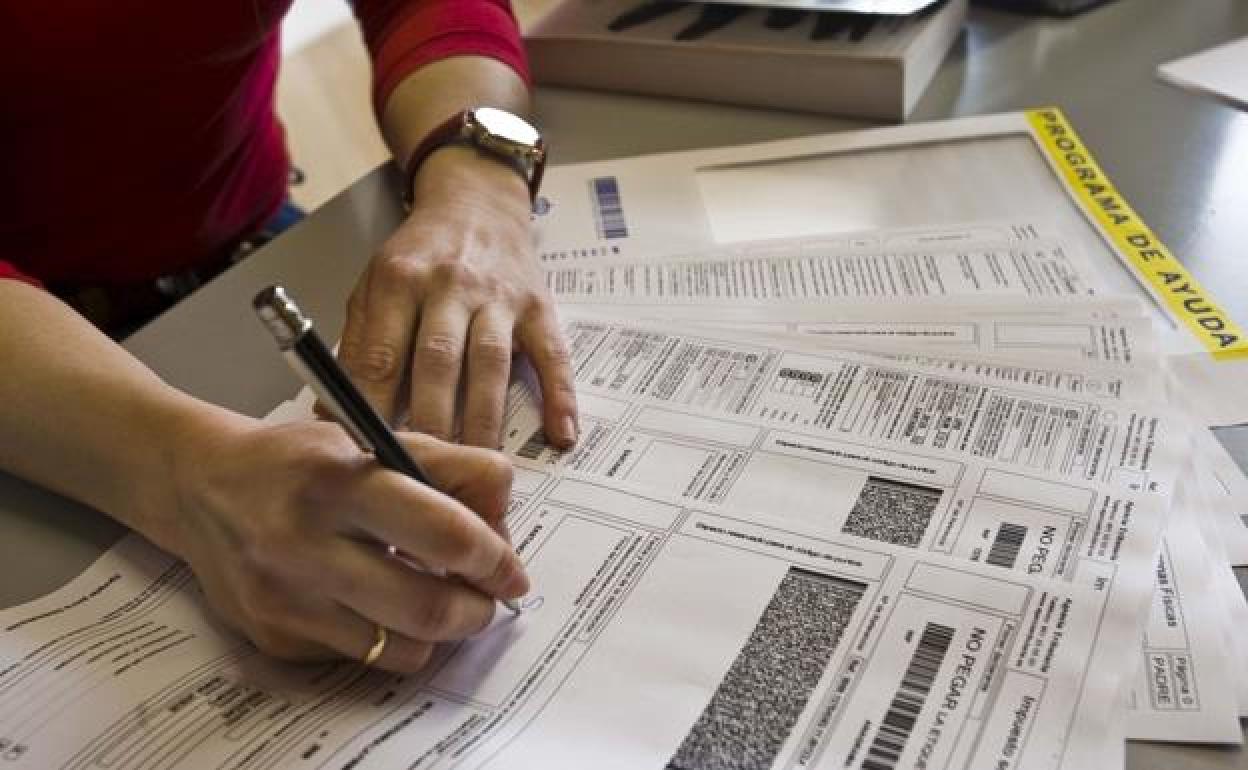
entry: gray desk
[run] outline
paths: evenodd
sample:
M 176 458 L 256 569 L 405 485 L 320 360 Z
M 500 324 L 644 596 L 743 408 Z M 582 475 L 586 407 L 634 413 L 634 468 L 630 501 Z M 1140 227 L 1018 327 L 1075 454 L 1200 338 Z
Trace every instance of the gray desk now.
M 967 31 L 922 101 L 914 119 L 931 119 L 1054 104 L 1063 108 L 1121 190 L 1160 235 L 1241 322 L 1248 320 L 1248 273 L 1238 261 L 1248 240 L 1248 117 L 1155 81 L 1156 64 L 1248 33 L 1248 4 L 1231 0 L 1122 0 L 1074 21 L 1040 20 L 981 10 L 974 11 Z M 342 303 L 361 265 L 399 219 L 388 170 L 379 168 L 282 239 L 225 275 L 130 339 L 126 346 L 172 383 L 200 397 L 258 416 L 295 392 L 297 385 L 252 317 L 248 299 L 265 284 L 284 281 L 332 337 L 342 325 Z M 538 114 L 556 149 L 555 162 L 575 162 L 659 151 L 748 142 L 843 129 L 864 124 L 821 117 L 581 92 L 543 90 L 537 96 Z M 50 591 L 77 573 L 122 534 L 121 528 L 99 514 L 0 473 L 0 606 L 10 606 Z M 1237 750 L 1131 744 L 1127 760 L 1132 768 L 1248 767 L 1248 756 Z M 1248 461 L 1248 429 L 1227 431 L 1223 436 L 1241 462 Z

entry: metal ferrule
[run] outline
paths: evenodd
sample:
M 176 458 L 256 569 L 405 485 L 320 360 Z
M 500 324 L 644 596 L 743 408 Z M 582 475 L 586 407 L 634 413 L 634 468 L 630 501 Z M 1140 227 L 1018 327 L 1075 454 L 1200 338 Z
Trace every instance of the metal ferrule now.
M 312 322 L 305 317 L 293 300 L 286 293 L 283 287 L 276 285 L 261 290 L 253 300 L 253 305 L 258 315 L 270 331 L 283 351 L 290 350 L 299 339 L 312 328 Z

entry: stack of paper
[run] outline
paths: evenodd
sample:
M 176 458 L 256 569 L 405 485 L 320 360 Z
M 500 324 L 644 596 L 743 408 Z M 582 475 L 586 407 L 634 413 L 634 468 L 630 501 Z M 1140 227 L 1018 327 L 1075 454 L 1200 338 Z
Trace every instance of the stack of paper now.
M 992 221 L 856 228 L 792 238 L 713 243 L 684 210 L 663 221 L 624 212 L 618 190 L 610 211 L 598 196 L 603 178 L 630 179 L 635 167 L 555 169 L 550 188 L 563 215 L 544 221 L 550 287 L 558 294 L 578 387 L 582 438 L 568 454 L 546 447 L 533 391 L 520 376 L 510 391 L 503 447 L 517 465 L 509 527 L 536 586 L 521 616 L 501 613 L 481 636 L 442 649 L 419 677 L 395 677 L 344 663 L 307 670 L 270 661 L 211 621 L 186 568 L 137 539 L 128 539 L 69 587 L 29 605 L 0 612 L 0 754 L 29 766 L 541 768 L 1121 768 L 1126 739 L 1240 743 L 1239 715 L 1248 713 L 1248 648 L 1234 629 L 1248 627 L 1248 606 L 1228 565 L 1248 562 L 1248 481 L 1190 408 L 1199 395 L 1167 373 L 1169 338 L 1156 310 L 1106 277 L 1105 253 L 1054 206 Z M 306 393 L 275 411 L 274 420 L 307 419 L 312 400 Z M 576 245 L 597 219 L 626 229 L 601 229 L 595 246 Z

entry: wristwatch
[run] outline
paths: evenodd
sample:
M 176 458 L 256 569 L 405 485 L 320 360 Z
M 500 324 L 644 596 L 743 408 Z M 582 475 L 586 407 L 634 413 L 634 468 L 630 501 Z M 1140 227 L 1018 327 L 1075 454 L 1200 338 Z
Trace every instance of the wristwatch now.
M 524 178 L 528 185 L 531 201 L 535 201 L 545 166 L 546 146 L 537 129 L 521 117 L 500 109 L 491 107 L 477 107 L 460 111 L 432 130 L 412 152 L 405 168 L 406 185 L 403 194 L 405 204 L 410 207 L 414 180 L 424 161 L 436 150 L 448 144 L 466 144 L 515 168 Z

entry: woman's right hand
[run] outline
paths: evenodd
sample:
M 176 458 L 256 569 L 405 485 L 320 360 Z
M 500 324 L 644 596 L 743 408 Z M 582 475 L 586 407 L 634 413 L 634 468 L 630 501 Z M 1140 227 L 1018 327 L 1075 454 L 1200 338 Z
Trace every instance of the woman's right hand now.
M 521 597 L 528 591 L 528 580 L 502 526 L 510 495 L 511 466 L 504 456 L 490 450 L 452 445 L 418 434 L 400 434 L 401 440 L 438 487 L 433 489 L 386 469 L 358 449 L 339 425 L 309 421 L 276 426 L 239 420 L 226 429 L 198 433 L 187 456 L 175 464 L 178 516 L 166 542 L 190 564 L 215 610 L 266 653 L 288 659 L 363 658 L 375 643 L 378 624 L 387 628 L 388 641 L 376 667 L 411 673 L 426 664 L 435 642 L 467 637 L 490 623 L 497 599 Z M 389 553 L 384 542 L 429 569 L 418 570 Z

